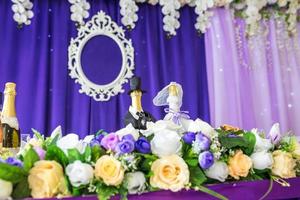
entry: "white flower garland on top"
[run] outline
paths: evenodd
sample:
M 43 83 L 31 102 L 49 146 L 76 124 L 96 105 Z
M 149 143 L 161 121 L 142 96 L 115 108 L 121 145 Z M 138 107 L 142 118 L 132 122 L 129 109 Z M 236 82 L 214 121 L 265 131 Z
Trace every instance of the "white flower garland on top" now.
M 17 22 L 19 26 L 22 26 L 23 24 L 28 25 L 32 24 L 31 23 L 31 19 L 33 18 L 34 14 L 32 10 L 31 10 L 33 7 L 33 3 L 28 0 L 12 0 L 13 5 L 12 6 L 12 11 L 14 12 L 13 19 Z
M 121 21 L 123 25 L 127 27 L 127 28 L 131 30 L 132 29 L 135 27 L 135 21 L 136 23 L 138 19 L 137 10 L 138 12 L 138 7 L 136 4 L 135 0 L 120 0 L 120 4 L 119 2 L 121 8 L 120 13 L 122 16 L 122 17 Z M 144 2 L 144 0 L 140 0 L 139 2 Z
M 89 2 L 86 1 L 88 0 L 68 0 L 71 5 L 70 9 L 71 13 L 71 20 L 75 22 L 77 26 L 84 25 L 84 19 L 88 18 L 89 16 L 89 12 L 90 6 Z
M 214 7 L 214 1 L 212 0 L 194 0 L 194 2 L 192 2 L 192 5 L 195 5 L 195 13 L 198 15 L 196 24 L 195 25 L 196 30 L 200 33 L 205 33 L 208 27 L 209 29 L 210 25 L 210 19 L 213 15 L 213 12 L 209 10 Z
M 168 34 L 172 36 L 176 35 L 176 28 L 177 30 L 180 26 L 179 18 L 180 16 L 179 10 L 181 6 L 180 2 L 177 0 L 160 0 L 159 2 L 162 7 L 162 12 L 164 15 L 163 21 L 164 25 L 163 28 Z

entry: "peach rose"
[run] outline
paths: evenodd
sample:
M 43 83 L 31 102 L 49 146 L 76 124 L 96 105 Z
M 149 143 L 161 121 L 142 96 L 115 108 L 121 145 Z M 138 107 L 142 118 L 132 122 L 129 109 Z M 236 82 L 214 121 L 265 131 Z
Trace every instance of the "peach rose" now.
M 170 190 L 174 192 L 176 192 L 182 189 L 185 185 L 189 183 L 189 175 L 190 175 L 187 164 L 185 162 L 182 158 L 177 155 L 172 155 L 168 156 L 165 156 L 153 162 L 151 169 L 154 175 L 150 178 L 150 182 L 151 186 L 156 187 L 161 189 Z
M 273 152 L 273 156 L 274 162 L 272 168 L 272 173 L 282 178 L 289 178 L 296 177 L 295 166 L 296 166 L 296 162 L 293 158 L 292 154 L 290 153 L 279 150 L 277 150 Z
M 223 124 L 225 125 L 221 126 L 222 129 L 226 131 L 231 131 L 236 132 L 240 130 L 240 128 L 230 125 L 227 124 Z
M 113 157 L 111 156 L 105 155 L 103 156 L 97 160 L 95 167 L 95 176 L 102 179 L 106 185 L 109 185 L 116 186 L 121 184 L 124 178 L 124 169 L 123 169 L 120 161 Z
M 41 161 L 37 161 L 34 165 L 34 167 L 30 170 L 28 179 L 30 190 L 31 188 L 31 194 L 33 198 L 49 198 L 53 197 L 57 195 L 61 195 L 65 196 L 68 195 L 68 191 L 65 180 L 63 172 L 63 169 L 61 165 L 55 161 L 49 161 L 43 160 Z
M 240 150 L 239 150 L 237 151 L 236 151 L 234 156 L 229 158 L 229 164 L 228 162 L 229 171 L 229 175 L 230 175 L 236 179 L 239 180 L 240 177 L 247 177 L 248 173 L 252 166 L 252 160 Z

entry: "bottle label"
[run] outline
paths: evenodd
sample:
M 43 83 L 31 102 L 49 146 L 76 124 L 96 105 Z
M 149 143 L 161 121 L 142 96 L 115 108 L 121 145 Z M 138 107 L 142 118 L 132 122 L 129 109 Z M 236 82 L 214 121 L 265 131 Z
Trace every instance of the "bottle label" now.
M 11 117 L 1 116 L 1 120 L 2 124 L 7 124 L 11 127 L 17 130 L 19 130 L 19 126 L 18 119 L 15 117 Z
M 2 144 L 4 148 L 16 148 L 20 147 L 20 131 L 15 129 L 15 128 L 9 126 L 8 124 L 2 123 L 3 135 L 3 144 Z

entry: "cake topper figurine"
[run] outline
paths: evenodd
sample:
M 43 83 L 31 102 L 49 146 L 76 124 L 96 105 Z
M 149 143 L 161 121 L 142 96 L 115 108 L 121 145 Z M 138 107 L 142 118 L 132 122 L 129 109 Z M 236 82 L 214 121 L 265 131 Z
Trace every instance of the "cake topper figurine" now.
M 175 82 L 171 82 L 171 83 L 162 89 L 156 96 L 153 100 L 153 102 L 155 106 L 167 106 L 169 107 L 164 109 L 164 110 L 166 114 L 163 121 L 167 122 L 170 122 L 174 125 L 171 125 L 168 123 L 168 127 L 178 131 L 177 132 L 181 134 L 185 132 L 196 132 L 203 131 L 204 127 L 210 127 L 206 125 L 207 123 L 199 119 L 194 120 L 190 119 L 190 116 L 188 115 L 189 111 L 182 111 L 180 110 L 182 105 L 183 91 L 181 85 Z M 167 123 L 159 122 L 156 124 L 165 124 Z M 214 130 L 209 130 L 209 132 L 210 132 Z
M 130 79 L 130 90 L 128 93 L 131 97 L 132 103 L 127 114 L 126 113 L 125 120 L 124 120 L 126 127 L 128 124 L 132 124 L 132 126 L 136 129 L 141 130 L 145 130 L 147 127 L 147 122 L 154 122 L 156 121 L 152 115 L 150 113 L 143 111 L 141 100 L 142 96 L 145 91 L 141 89 L 141 78 L 136 76 Z

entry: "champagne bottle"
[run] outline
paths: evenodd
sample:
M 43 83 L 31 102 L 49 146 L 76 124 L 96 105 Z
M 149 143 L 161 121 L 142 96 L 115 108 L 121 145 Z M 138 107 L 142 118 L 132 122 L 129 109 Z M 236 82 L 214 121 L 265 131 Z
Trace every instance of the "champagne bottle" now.
M 132 102 L 131 106 L 134 108 L 139 112 L 141 112 L 143 110 L 142 107 L 141 102 L 142 92 L 138 90 L 136 90 L 130 93 L 130 94 Z
M 16 116 L 15 102 L 16 92 L 16 84 L 14 83 L 8 82 L 10 83 L 6 83 L 5 87 L 4 96 L 4 101 L 3 108 L 1 116 L 2 125 L 3 137 L 3 148 L 9 148 L 11 152 L 16 153 L 18 152 L 20 145 L 20 132 L 19 127 L 18 120 Z

